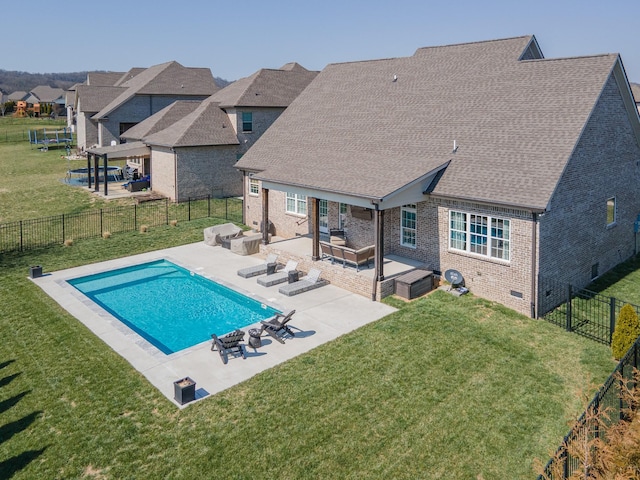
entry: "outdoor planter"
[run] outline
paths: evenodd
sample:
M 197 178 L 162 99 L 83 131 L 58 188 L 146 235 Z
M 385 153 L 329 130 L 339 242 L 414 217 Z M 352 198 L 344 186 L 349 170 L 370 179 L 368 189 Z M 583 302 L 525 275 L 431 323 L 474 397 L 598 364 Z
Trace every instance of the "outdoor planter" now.
M 191 401 L 195 400 L 195 392 L 196 382 L 188 377 L 183 378 L 174 382 L 174 397 L 177 402 L 182 405 Z

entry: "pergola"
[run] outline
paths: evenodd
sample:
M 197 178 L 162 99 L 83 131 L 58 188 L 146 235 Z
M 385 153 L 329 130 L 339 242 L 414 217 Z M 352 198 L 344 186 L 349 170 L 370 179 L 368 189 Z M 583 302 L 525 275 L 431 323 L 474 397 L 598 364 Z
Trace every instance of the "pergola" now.
M 98 172 L 101 158 L 103 159 L 104 177 L 104 195 L 108 195 L 107 169 L 109 160 L 120 159 L 131 157 L 145 156 L 150 154 L 150 148 L 142 142 L 132 142 L 105 147 L 101 147 L 87 150 L 87 164 L 88 186 L 90 189 L 92 186 L 92 180 L 91 175 L 93 162 L 93 170 L 95 173 L 95 182 L 94 191 L 97 192 L 100 190 L 100 180 Z

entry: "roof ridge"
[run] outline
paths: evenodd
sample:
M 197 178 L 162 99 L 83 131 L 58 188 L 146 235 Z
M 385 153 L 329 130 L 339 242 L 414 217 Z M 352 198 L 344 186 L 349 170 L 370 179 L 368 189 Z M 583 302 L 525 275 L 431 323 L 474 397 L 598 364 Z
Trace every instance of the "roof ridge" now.
M 527 35 L 516 36 L 503 38 L 498 38 L 487 40 L 474 41 L 448 44 L 428 46 L 424 47 L 419 47 L 416 51 L 420 50 L 436 48 L 441 48 L 459 46 L 472 45 L 489 43 L 496 42 L 501 42 L 534 37 L 534 35 L 531 34 Z
M 607 57 L 611 56 L 620 57 L 619 53 L 604 53 L 600 54 L 584 55 L 579 55 L 563 57 L 558 57 L 535 59 L 531 59 L 521 60 L 520 63 L 533 62 L 561 61 L 568 60 L 582 59 L 603 57 Z

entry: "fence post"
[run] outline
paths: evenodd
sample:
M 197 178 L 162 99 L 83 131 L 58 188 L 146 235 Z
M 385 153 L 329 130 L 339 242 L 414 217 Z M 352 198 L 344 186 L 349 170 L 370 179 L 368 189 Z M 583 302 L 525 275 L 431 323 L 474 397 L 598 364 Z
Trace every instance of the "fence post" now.
M 66 237 L 65 232 L 65 217 L 64 212 L 61 216 L 62 220 L 62 242 L 60 243 L 64 243 Z
M 571 284 L 567 284 L 567 298 L 566 321 L 566 330 L 568 331 L 572 331 L 572 289 Z
M 169 223 L 169 219 L 168 202 L 168 198 L 165 198 L 165 220 L 166 220 L 165 224 L 168 225 Z
M 228 197 L 226 197 L 225 200 L 225 219 L 229 220 L 228 219 Z
M 188 200 L 188 221 L 191 221 L 191 197 L 189 197 Z
M 134 230 L 137 230 L 137 204 L 134 203 Z
M 23 251 L 23 223 L 21 219 L 19 223 L 20 227 L 20 251 Z
M 611 345 L 612 343 L 612 339 L 613 333 L 615 329 L 616 319 L 615 320 L 616 310 L 616 298 L 612 297 L 610 297 L 610 326 L 608 344 Z
M 211 216 L 211 198 L 210 194 L 207 195 L 208 207 L 208 218 L 212 217 Z
M 100 235 L 102 235 L 103 230 L 104 232 L 103 225 L 103 210 L 101 207 L 100 212 Z M 106 171 L 105 173 L 105 178 L 106 176 Z

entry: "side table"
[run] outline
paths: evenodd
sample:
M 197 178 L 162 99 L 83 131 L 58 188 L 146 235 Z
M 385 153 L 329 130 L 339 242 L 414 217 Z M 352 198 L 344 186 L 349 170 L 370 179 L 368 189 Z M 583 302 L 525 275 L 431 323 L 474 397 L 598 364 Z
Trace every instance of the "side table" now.
M 248 345 L 254 348 L 258 348 L 262 346 L 261 339 L 261 330 L 259 329 L 249 329 L 248 332 L 249 336 Z

